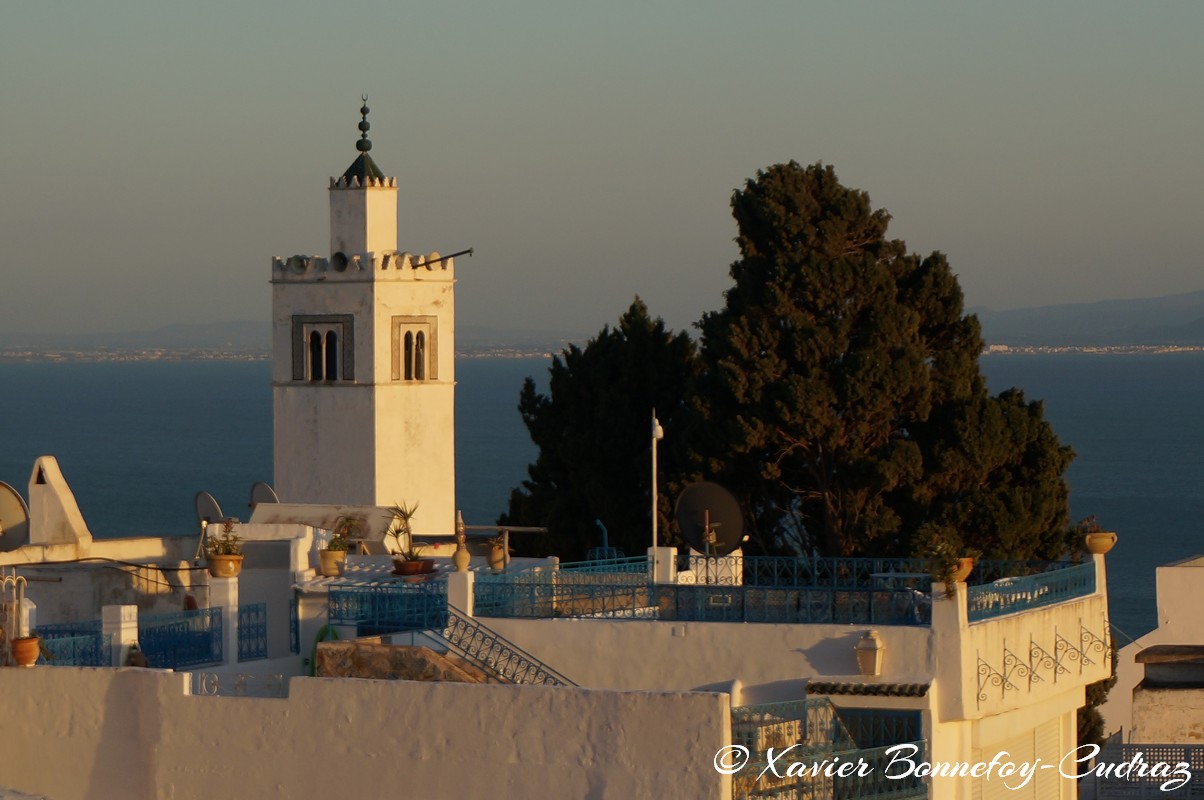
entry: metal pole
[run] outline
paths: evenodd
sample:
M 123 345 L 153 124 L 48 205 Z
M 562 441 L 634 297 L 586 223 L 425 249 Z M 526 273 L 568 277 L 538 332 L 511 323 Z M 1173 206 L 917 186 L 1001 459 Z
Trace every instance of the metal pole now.
M 652 537 L 651 542 L 653 550 L 652 557 L 652 580 L 656 581 L 657 569 L 658 519 L 657 454 L 657 442 L 664 437 L 664 432 L 656 416 L 656 411 L 653 407 L 651 419 L 651 491 Z

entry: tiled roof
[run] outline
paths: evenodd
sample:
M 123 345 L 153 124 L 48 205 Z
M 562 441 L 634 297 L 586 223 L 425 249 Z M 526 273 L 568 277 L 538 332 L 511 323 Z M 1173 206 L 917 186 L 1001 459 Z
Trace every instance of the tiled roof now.
M 366 185 L 368 179 L 384 180 L 385 176 L 367 152 L 362 152 L 345 172 L 342 177 L 348 185 L 352 184 L 352 179 L 357 177 L 360 186 Z
M 854 695 L 877 696 L 915 697 L 922 697 L 926 695 L 930 684 L 922 683 L 886 683 L 824 682 L 813 681 L 808 683 L 807 690 L 808 694 L 830 695 Z

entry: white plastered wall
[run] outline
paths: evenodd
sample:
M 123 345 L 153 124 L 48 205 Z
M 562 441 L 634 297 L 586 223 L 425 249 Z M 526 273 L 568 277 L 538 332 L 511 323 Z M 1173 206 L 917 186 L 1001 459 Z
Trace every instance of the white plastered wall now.
M 8 787 L 61 800 L 192 798 L 345 797 L 586 797 L 615 800 L 642 797 L 730 798 L 730 782 L 710 767 L 716 750 L 731 740 L 728 698 L 720 694 L 619 693 L 568 688 L 292 678 L 287 699 L 190 696 L 187 675 L 156 671 L 39 667 L 7 670 L 0 687 L 0 707 L 15 728 L 0 750 L 0 776 Z

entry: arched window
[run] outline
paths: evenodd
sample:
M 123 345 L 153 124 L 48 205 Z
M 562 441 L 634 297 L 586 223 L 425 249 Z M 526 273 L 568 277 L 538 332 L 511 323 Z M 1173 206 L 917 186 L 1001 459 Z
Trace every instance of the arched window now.
M 338 334 L 333 330 L 327 332 L 325 336 L 325 374 L 329 380 L 337 380 L 339 375 L 338 364 L 339 345 L 338 340 Z
M 324 363 L 323 354 L 323 337 L 319 332 L 313 331 L 309 338 L 310 362 L 309 378 L 311 382 L 319 382 L 323 380 L 323 367 Z
M 414 337 L 412 332 L 406 332 L 404 336 L 403 350 L 404 364 L 404 380 L 413 380 L 414 376 L 414 371 L 413 367 L 414 363 L 413 342 Z
M 425 332 L 419 331 L 415 337 L 414 355 L 415 375 L 415 380 L 425 380 L 426 346 Z
M 438 338 L 436 325 L 437 319 L 433 316 L 399 316 L 392 317 L 392 365 L 391 370 L 392 380 L 417 381 L 429 382 L 439 380 L 438 369 Z

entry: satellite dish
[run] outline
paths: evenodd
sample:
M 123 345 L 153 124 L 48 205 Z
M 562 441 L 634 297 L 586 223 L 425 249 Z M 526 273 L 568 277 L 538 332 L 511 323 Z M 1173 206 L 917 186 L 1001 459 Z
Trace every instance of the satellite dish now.
M 708 555 L 725 556 L 737 549 L 743 541 L 743 516 L 738 503 L 733 495 L 723 487 L 713 482 L 698 482 L 687 487 L 678 498 L 675 511 L 676 520 L 683 539 L 696 550 Z
M 0 481 L 0 552 L 9 552 L 27 544 L 29 540 L 29 509 L 21 495 L 7 483 Z
M 348 258 L 346 254 L 341 251 L 333 253 L 331 260 L 334 269 L 339 273 L 346 271 L 348 264 Z
M 249 505 L 253 510 L 258 504 L 265 503 L 274 503 L 278 504 L 280 501 L 278 496 L 270 484 L 262 481 L 257 481 L 251 486 L 250 493 L 250 500 Z
M 195 496 L 195 506 L 198 523 L 203 523 L 207 524 L 214 523 L 224 520 L 225 516 L 222 512 L 220 507 L 214 497 L 206 491 L 198 491 Z

